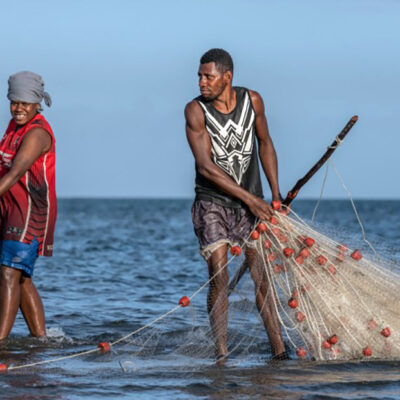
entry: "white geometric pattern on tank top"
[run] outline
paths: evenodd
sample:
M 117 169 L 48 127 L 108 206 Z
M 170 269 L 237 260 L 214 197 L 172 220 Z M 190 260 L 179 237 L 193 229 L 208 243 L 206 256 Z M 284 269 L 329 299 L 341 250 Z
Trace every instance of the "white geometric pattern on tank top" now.
M 253 141 L 254 129 L 253 125 L 255 114 L 252 108 L 248 93 L 246 92 L 242 110 L 238 123 L 236 123 L 230 118 L 223 127 L 207 109 L 203 103 L 199 101 L 205 113 L 208 123 L 206 127 L 211 139 L 211 157 L 214 163 L 218 166 L 234 179 L 236 183 L 240 185 L 243 177 L 249 166 L 253 148 Z M 249 120 L 246 126 L 244 124 Z

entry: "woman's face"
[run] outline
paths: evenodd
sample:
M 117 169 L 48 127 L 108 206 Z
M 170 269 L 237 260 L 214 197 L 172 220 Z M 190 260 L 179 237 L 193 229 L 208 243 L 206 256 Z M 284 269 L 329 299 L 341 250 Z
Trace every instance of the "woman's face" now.
M 10 110 L 12 117 L 17 125 L 23 125 L 30 121 L 36 114 L 39 108 L 39 103 L 28 103 L 24 102 L 10 101 Z

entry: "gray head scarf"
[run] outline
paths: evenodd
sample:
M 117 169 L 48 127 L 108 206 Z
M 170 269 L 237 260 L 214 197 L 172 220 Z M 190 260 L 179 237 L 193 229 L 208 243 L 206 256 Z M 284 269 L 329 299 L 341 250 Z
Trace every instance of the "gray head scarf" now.
M 44 99 L 45 104 L 50 107 L 52 103 L 50 95 L 44 91 L 44 83 L 42 77 L 39 75 L 29 71 L 22 71 L 10 76 L 8 82 L 9 87 L 7 96 L 10 101 L 19 101 L 29 103 L 40 103 Z

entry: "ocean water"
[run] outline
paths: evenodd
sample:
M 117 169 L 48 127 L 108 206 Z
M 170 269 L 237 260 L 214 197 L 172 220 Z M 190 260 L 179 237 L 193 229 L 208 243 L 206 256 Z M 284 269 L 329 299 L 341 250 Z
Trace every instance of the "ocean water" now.
M 193 232 L 190 215 L 191 200 L 122 200 L 68 199 L 59 201 L 59 215 L 56 232 L 54 258 L 39 260 L 34 279 L 44 302 L 49 340 L 45 343 L 29 337 L 22 316 L 18 316 L 9 340 L 0 344 L 0 361 L 10 365 L 24 365 L 70 355 L 95 348 L 99 342 L 113 341 L 142 327 L 175 307 L 182 296 L 192 294 L 207 281 L 207 268 L 198 253 L 198 244 Z M 194 299 L 194 306 L 178 310 L 140 333 L 117 345 L 107 354 L 95 353 L 0 374 L 0 399 L 207 399 L 400 399 L 400 361 L 338 362 L 319 362 L 294 360 L 271 364 L 267 339 L 254 315 L 245 318 L 235 327 L 250 344 L 242 351 L 234 353 L 224 367 L 217 367 L 213 361 L 205 307 L 205 288 Z M 397 270 L 400 263 L 400 201 L 357 201 L 356 205 L 368 238 L 379 253 L 392 261 L 391 268 Z M 360 228 L 349 201 L 322 201 L 316 216 L 318 229 L 364 247 Z M 315 202 L 298 200 L 293 209 L 306 219 L 311 216 Z

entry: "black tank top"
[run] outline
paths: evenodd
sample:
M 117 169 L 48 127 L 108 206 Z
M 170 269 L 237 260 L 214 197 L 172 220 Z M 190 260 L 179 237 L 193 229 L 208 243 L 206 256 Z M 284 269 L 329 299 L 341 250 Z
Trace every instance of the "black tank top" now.
M 239 185 L 249 192 L 259 197 L 263 197 L 259 168 L 255 131 L 255 113 L 247 88 L 234 87 L 236 94 L 236 106 L 232 112 L 228 114 L 221 113 L 213 107 L 212 102 L 206 102 L 201 96 L 195 99 L 203 110 L 205 117 L 205 125 L 211 140 L 211 160 L 233 179 Z M 244 205 L 239 199 L 229 195 L 220 189 L 213 183 L 199 173 L 196 164 L 196 199 L 208 200 L 224 206 L 238 208 Z

